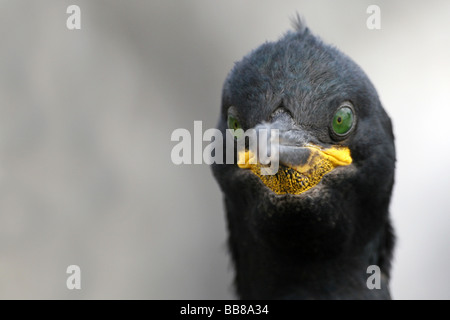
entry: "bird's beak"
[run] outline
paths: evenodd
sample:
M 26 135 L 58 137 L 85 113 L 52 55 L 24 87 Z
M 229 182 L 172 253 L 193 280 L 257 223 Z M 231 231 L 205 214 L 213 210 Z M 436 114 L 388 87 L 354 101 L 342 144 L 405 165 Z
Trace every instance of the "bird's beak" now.
M 262 182 L 276 194 L 300 194 L 314 187 L 320 182 L 324 175 L 330 172 L 340 166 L 346 166 L 352 163 L 351 153 L 348 147 L 335 145 L 329 146 L 322 146 L 311 136 L 294 124 L 292 120 L 288 118 L 283 114 L 272 121 L 268 126 L 279 130 L 279 164 L 278 171 L 273 175 L 262 174 L 263 165 L 257 160 L 257 156 L 251 150 L 245 150 L 238 153 L 238 166 L 243 169 L 249 169 L 262 180 Z M 264 124 L 266 128 L 269 124 Z

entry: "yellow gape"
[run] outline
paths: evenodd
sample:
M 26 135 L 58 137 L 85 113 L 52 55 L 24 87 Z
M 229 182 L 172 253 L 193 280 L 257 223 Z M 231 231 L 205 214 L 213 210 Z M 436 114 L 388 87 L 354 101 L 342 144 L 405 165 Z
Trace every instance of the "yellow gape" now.
M 330 148 L 324 149 L 314 145 L 308 145 L 304 147 L 310 150 L 310 155 L 304 165 L 290 167 L 280 164 L 278 172 L 273 175 L 261 175 L 261 168 L 263 165 L 255 161 L 255 155 L 250 151 L 246 151 L 238 153 L 238 166 L 243 169 L 249 169 L 262 180 L 265 185 L 277 194 L 292 194 L 297 195 L 317 185 L 325 174 L 331 171 L 336 167 L 350 165 L 352 161 L 349 148 L 345 147 L 335 146 Z

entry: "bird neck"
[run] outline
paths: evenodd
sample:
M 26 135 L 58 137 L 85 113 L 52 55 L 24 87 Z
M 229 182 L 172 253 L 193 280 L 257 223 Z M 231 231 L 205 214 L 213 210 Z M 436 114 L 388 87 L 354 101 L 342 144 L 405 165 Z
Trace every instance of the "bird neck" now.
M 391 237 L 389 221 L 366 245 L 357 247 L 350 245 L 344 246 L 334 245 L 339 251 L 333 251 L 328 248 L 305 250 L 293 248 L 284 249 L 280 247 L 275 248 L 253 233 L 242 220 L 233 219 L 232 214 L 229 210 L 229 228 L 230 232 L 229 243 L 236 272 L 235 282 L 239 296 L 244 299 L 390 299 L 388 277 L 391 246 Z M 382 272 L 379 276 L 381 289 L 370 289 L 367 284 L 369 277 L 373 274 L 367 270 L 370 265 L 380 265 Z M 303 243 L 313 246 L 312 240 Z
M 381 290 L 368 290 L 367 280 L 371 274 L 367 274 L 367 268 L 372 263 L 369 253 L 363 252 L 354 256 L 343 255 L 329 259 L 323 258 L 314 260 L 309 257 L 295 256 L 297 257 L 287 256 L 265 248 L 254 246 L 252 250 L 245 250 L 239 253 L 239 258 L 235 259 L 236 265 L 236 279 L 238 292 L 243 299 L 329 299 L 337 298 L 342 299 L 366 299 L 389 298 L 388 284 L 383 276 Z

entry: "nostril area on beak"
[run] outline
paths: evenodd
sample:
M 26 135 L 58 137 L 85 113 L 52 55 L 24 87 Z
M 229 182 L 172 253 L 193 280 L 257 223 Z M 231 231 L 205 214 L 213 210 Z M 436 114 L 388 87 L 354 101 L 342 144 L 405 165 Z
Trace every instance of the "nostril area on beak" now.
M 302 147 L 290 146 L 280 145 L 279 150 L 279 159 L 280 163 L 286 166 L 291 167 L 295 167 L 302 166 L 308 163 L 311 154 L 311 150 L 308 148 Z

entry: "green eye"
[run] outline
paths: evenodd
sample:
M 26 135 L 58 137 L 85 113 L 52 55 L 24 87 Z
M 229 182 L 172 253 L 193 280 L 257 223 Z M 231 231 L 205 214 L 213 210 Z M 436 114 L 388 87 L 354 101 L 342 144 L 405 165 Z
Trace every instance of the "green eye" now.
M 341 136 L 346 134 L 352 129 L 354 121 L 354 116 L 352 108 L 346 105 L 345 105 L 338 109 L 333 118 L 332 125 L 333 130 L 336 134 Z
M 244 133 L 240 124 L 236 116 L 233 115 L 234 107 L 230 107 L 230 109 L 228 113 L 227 124 L 228 124 L 228 128 L 234 130 L 234 134 L 233 134 L 236 139 L 240 139 Z
M 239 122 L 234 116 L 230 115 L 228 115 L 228 128 L 234 130 L 241 129 L 240 123 Z

